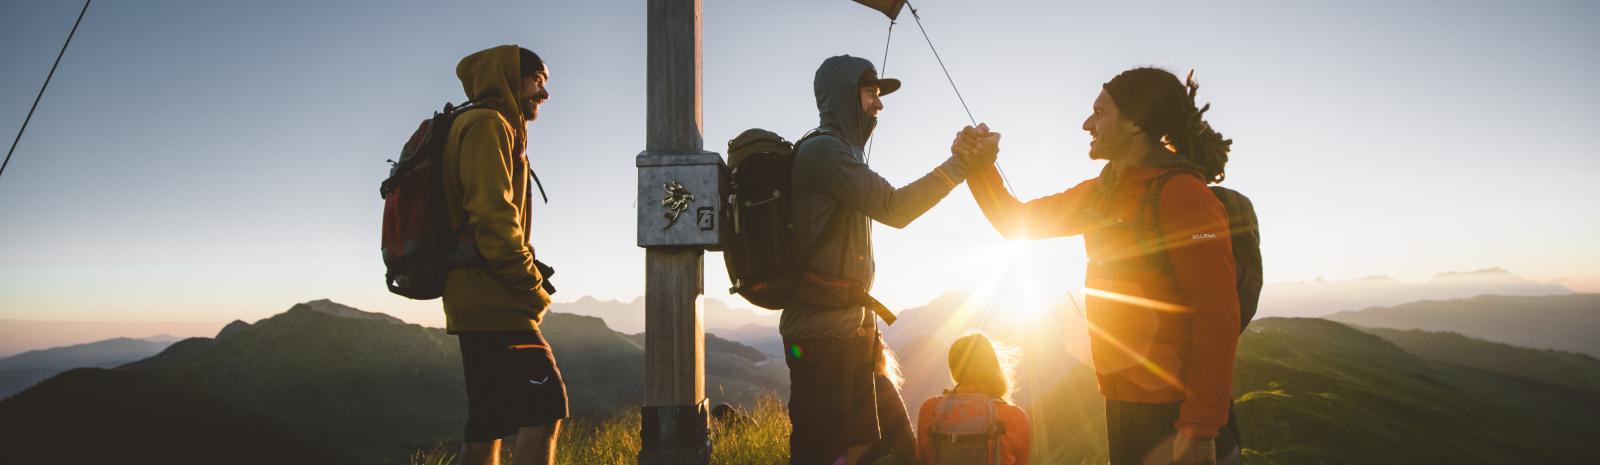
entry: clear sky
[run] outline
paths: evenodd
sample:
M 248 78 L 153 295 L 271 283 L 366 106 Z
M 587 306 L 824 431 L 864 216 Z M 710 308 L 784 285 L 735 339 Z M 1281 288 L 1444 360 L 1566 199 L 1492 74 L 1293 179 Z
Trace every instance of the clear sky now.
M 95 321 L 220 321 L 258 318 L 319 297 L 431 325 L 443 321 L 437 302 L 413 302 L 388 294 L 381 284 L 378 183 L 415 124 L 444 102 L 464 99 L 453 68 L 460 57 L 495 44 L 519 43 L 539 52 L 552 67 L 551 99 L 531 128 L 530 155 L 552 200 L 535 208 L 534 242 L 541 258 L 557 267 L 558 302 L 586 295 L 628 300 L 643 293 L 643 251 L 634 246 L 635 154 L 644 147 L 645 1 L 156 1 L 94 3 L 0 184 L 0 318 Z M 923 21 L 977 117 L 1005 134 L 1000 161 L 1019 197 L 1032 198 L 1061 190 L 1096 174 L 1101 164 L 1085 158 L 1088 136 L 1078 128 L 1102 82 L 1128 67 L 1158 64 L 1180 74 L 1195 67 L 1212 124 L 1235 142 L 1226 185 L 1252 196 L 1262 220 L 1268 282 L 1383 275 L 1419 280 L 1435 272 L 1500 266 L 1539 281 L 1559 281 L 1579 291 L 1600 291 L 1599 151 L 1593 140 L 1600 109 L 1600 3 L 1581 1 L 1122 2 L 922 0 Z M 725 141 L 753 126 L 797 137 L 817 122 L 809 81 L 822 58 L 847 52 L 882 64 L 887 18 L 846 0 L 707 0 L 703 8 L 705 148 L 725 153 Z M 1083 266 L 1081 240 L 1071 237 L 1010 246 L 989 228 L 963 186 L 906 230 L 877 226 L 878 295 L 894 307 L 921 305 L 946 290 L 974 286 L 982 272 L 1011 260 L 1048 294 L 1078 288 Z M 886 74 L 906 80 L 905 89 L 886 98 L 871 164 L 896 185 L 914 180 L 947 156 L 952 134 L 968 122 L 908 12 L 895 29 Z M 0 133 L 10 142 L 81 5 L 65 2 L 0 2 Z M 727 299 L 721 254 L 709 253 L 705 267 L 707 296 Z

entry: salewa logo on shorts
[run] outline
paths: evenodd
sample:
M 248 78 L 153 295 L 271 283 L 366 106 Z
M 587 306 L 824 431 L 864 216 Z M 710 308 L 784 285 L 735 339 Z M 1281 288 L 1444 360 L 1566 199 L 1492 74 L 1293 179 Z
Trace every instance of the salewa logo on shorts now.
M 543 385 L 549 378 L 547 375 L 544 379 L 537 381 L 532 380 L 528 380 L 530 384 L 539 385 Z
M 1191 235 L 1191 240 L 1214 239 L 1216 238 L 1216 235 L 1212 233 L 1203 233 L 1199 234 L 1195 234 Z

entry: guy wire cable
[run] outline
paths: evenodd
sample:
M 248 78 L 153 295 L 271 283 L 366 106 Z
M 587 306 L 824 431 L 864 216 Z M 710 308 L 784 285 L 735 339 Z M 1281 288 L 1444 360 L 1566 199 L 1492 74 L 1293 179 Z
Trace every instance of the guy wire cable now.
M 881 68 L 879 74 L 880 79 L 886 76 L 889 53 L 890 49 L 890 42 L 892 38 L 893 27 L 897 21 L 891 18 L 886 39 L 884 55 Z M 870 138 L 864 159 L 864 163 L 870 164 L 870 160 L 872 152 L 873 144 L 875 141 L 875 136 Z
M 0 175 L 2 175 L 12 156 L 25 130 L 45 91 L 65 52 L 81 22 L 92 0 L 86 1 L 57 57 L 26 117 L 3 162 L 0 162 Z
M 979 126 L 948 70 L 920 20 L 919 11 L 907 0 L 906 7 L 910 10 L 915 21 L 946 77 L 955 92 L 973 127 Z M 1004 172 L 996 162 L 994 166 L 1001 176 L 1003 185 L 1009 194 L 1015 197 L 1014 192 L 1011 188 L 1009 181 Z

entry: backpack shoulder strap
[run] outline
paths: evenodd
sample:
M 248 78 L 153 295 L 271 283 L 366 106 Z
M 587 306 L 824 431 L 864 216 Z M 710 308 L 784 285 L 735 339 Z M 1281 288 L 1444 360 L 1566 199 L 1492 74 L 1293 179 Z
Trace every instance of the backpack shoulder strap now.
M 803 143 L 815 137 L 823 137 L 821 136 L 832 137 L 838 140 L 839 136 L 830 129 L 822 127 L 818 127 L 808 131 L 793 143 L 793 147 L 798 155 L 799 149 Z
M 1165 273 L 1174 275 L 1175 271 L 1166 253 L 1167 247 L 1163 230 L 1160 221 L 1160 199 L 1167 183 L 1178 176 L 1189 175 L 1200 179 L 1200 174 L 1188 169 L 1176 168 L 1165 171 L 1150 182 L 1142 198 L 1136 222 L 1141 229 L 1153 235 L 1152 239 L 1139 241 L 1146 255 L 1154 258 Z

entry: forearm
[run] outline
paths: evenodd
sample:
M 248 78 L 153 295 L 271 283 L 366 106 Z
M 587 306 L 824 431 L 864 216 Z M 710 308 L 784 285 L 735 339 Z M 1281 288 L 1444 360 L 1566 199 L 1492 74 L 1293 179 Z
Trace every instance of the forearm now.
M 1005 189 L 997 167 L 990 166 L 977 170 L 967 181 L 969 190 L 988 222 L 1005 238 L 1011 240 L 1027 237 L 1027 233 L 1017 220 L 1024 205 Z
M 1095 181 L 1091 180 L 1059 193 L 1026 202 L 1019 201 L 1006 187 L 997 167 L 992 165 L 977 170 L 967 180 L 969 189 L 984 215 L 995 229 L 1006 239 L 1031 239 L 1077 235 L 1083 233 L 1093 221 L 1087 210 Z
M 924 214 L 943 199 L 961 182 L 965 179 L 966 175 L 956 162 L 951 158 L 922 177 L 902 187 L 895 189 L 880 197 L 880 205 L 875 212 L 867 212 L 873 219 L 895 228 L 903 228 Z

